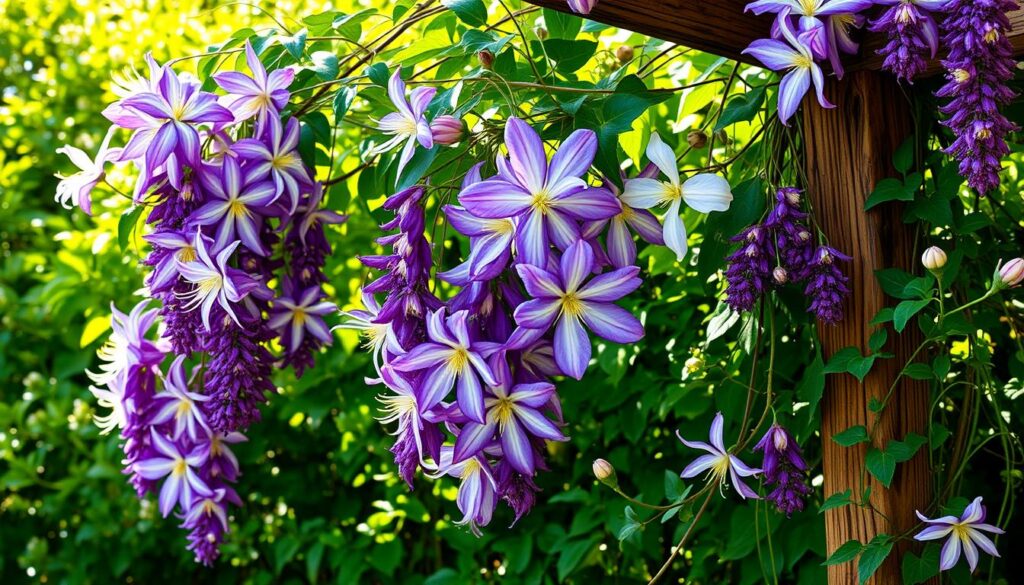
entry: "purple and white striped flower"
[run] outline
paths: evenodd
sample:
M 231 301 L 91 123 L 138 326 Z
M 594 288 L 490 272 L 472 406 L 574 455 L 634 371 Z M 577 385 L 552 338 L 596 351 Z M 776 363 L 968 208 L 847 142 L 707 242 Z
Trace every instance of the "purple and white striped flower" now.
M 209 497 L 214 493 L 197 474 L 196 469 L 205 463 L 206 453 L 200 445 L 187 454 L 182 453 L 177 446 L 154 430 L 151 434 L 152 444 L 157 454 L 147 459 L 136 461 L 133 466 L 134 471 L 147 480 L 158 480 L 165 477 L 159 496 L 159 510 L 164 517 L 168 516 L 177 503 L 183 511 L 189 510 L 195 496 Z
M 981 497 L 976 497 L 966 508 L 960 517 L 949 515 L 934 519 L 927 518 L 918 511 L 915 511 L 919 519 L 929 526 L 913 537 L 917 541 L 935 540 L 948 537 L 942 549 L 940 557 L 940 571 L 951 570 L 958 561 L 962 551 L 967 560 L 970 571 L 973 573 L 978 563 L 978 548 L 995 558 L 1000 556 L 992 540 L 983 533 L 1004 534 L 1003 530 L 985 522 L 986 510 Z
M 456 500 L 459 509 L 463 514 L 463 518 L 454 524 L 459 525 L 467 525 L 476 536 L 482 535 L 478 527 L 487 525 L 491 520 L 497 501 L 497 486 L 490 463 L 481 454 L 453 464 L 453 447 L 442 447 L 438 471 L 427 475 L 436 478 L 446 475 L 461 479 Z
M 583 324 L 602 338 L 618 343 L 632 343 L 643 337 L 643 327 L 637 318 L 629 312 L 613 303 L 634 291 L 642 282 L 637 276 L 639 268 L 634 266 L 615 270 L 583 282 L 593 271 L 594 255 L 589 244 L 581 240 L 567 248 L 560 261 L 558 274 L 527 264 L 519 264 L 517 269 L 527 291 L 534 298 L 516 307 L 514 314 L 515 320 L 521 328 L 532 330 L 541 335 L 555 323 L 554 356 L 559 369 L 567 375 L 581 379 L 589 363 L 592 352 L 591 344 Z
M 261 179 L 258 173 L 251 171 L 243 172 L 235 158 L 225 157 L 221 168 L 206 166 L 201 175 L 203 185 L 210 196 L 210 200 L 196 211 L 190 220 L 192 225 L 215 226 L 215 247 L 222 248 L 239 239 L 253 253 L 264 257 L 268 252 L 259 238 L 264 216 L 270 214 L 266 208 L 278 197 L 274 185 Z
M 621 212 L 621 206 L 617 198 L 604 188 L 588 187 L 583 177 L 589 169 L 597 151 L 597 137 L 591 130 L 578 130 L 569 136 L 549 161 L 542 140 L 535 130 L 521 120 L 513 117 L 506 122 L 505 141 L 510 158 L 497 157 L 498 175 L 469 186 L 460 193 L 459 201 L 474 216 L 489 219 L 513 219 L 516 223 L 516 244 L 519 262 L 546 267 L 551 242 L 563 251 L 581 238 L 578 221 L 607 219 Z
M 277 115 L 268 118 L 260 140 L 254 139 L 243 139 L 232 145 L 232 151 L 252 163 L 251 170 L 247 173 L 251 180 L 269 178 L 273 183 L 275 190 L 275 199 L 285 193 L 289 201 L 289 213 L 294 214 L 300 199 L 300 192 L 312 186 L 312 179 L 297 150 L 300 133 L 299 122 L 292 117 L 283 128 Z
M 394 359 L 391 364 L 394 369 L 400 372 L 426 371 L 420 391 L 423 409 L 431 409 L 445 399 L 457 381 L 457 401 L 460 408 L 471 420 L 481 423 L 485 422 L 485 407 L 482 383 L 490 387 L 497 384 L 493 373 L 471 338 L 467 322 L 469 315 L 467 311 L 459 311 L 445 318 L 444 309 L 430 312 L 426 319 L 427 333 L 430 340 L 414 347 L 407 353 Z
M 677 430 L 676 434 L 680 441 L 689 448 L 706 451 L 707 455 L 702 455 L 689 464 L 681 473 L 681 477 L 686 479 L 696 477 L 707 470 L 709 481 L 719 484 L 719 492 L 724 496 L 723 490 L 729 480 L 743 499 L 759 499 L 758 495 L 740 479 L 744 477 L 756 477 L 763 470 L 749 467 L 737 457 L 729 453 L 724 444 L 723 437 L 724 417 L 719 411 L 714 418 L 709 433 L 710 444 L 698 441 L 691 442 L 684 439 Z
M 389 81 L 388 94 L 397 111 L 387 114 L 378 123 L 379 130 L 393 137 L 375 148 L 368 154 L 381 154 L 403 144 L 396 175 L 400 179 L 405 167 L 414 155 L 417 144 L 428 149 L 434 147 L 433 134 L 428 121 L 425 116 L 425 112 L 436 92 L 436 88 L 424 86 L 414 88 L 407 99 L 406 94 L 406 85 L 401 76 L 401 69 L 397 68 Z
M 288 291 L 274 300 L 267 326 L 280 332 L 281 343 L 291 353 L 297 352 L 307 333 L 325 345 L 330 345 L 333 339 L 323 317 L 336 311 L 337 307 L 333 303 L 322 301 L 323 293 L 319 286 L 313 286 L 301 291 L 297 296 Z
M 154 401 L 157 409 L 150 422 L 153 426 L 173 422 L 172 440 L 177 441 L 185 434 L 194 442 L 199 441 L 201 429 L 204 438 L 212 432 L 198 404 L 210 400 L 210 396 L 189 391 L 184 371 L 185 356 L 179 355 L 170 367 L 164 379 L 164 391 L 155 396 Z
M 180 297 L 187 301 L 184 310 L 189 311 L 200 308 L 204 327 L 211 332 L 210 316 L 214 303 L 218 303 L 236 324 L 240 324 L 231 304 L 238 302 L 259 284 L 242 271 L 228 266 L 228 260 L 241 242 L 236 241 L 217 253 L 215 259 L 210 256 L 203 238 L 198 233 L 195 241 L 196 259 L 188 262 L 178 261 L 178 269 L 182 277 L 194 286 L 190 291 Z
M 71 145 L 65 145 L 55 151 L 60 154 L 65 154 L 80 171 L 70 176 L 56 175 L 60 180 L 56 190 L 55 201 L 59 202 L 65 209 L 71 209 L 73 205 L 77 205 L 86 215 L 91 215 L 92 203 L 90 195 L 92 191 L 105 177 L 105 163 L 118 160 L 122 152 L 121 147 L 109 148 L 110 141 L 117 128 L 112 126 L 105 136 L 96 154 L 92 159 L 82 150 Z
M 232 112 L 235 122 L 240 122 L 255 116 L 262 126 L 268 118 L 276 118 L 288 102 L 290 95 L 288 88 L 294 78 L 295 72 L 292 68 L 278 69 L 268 74 L 249 41 L 245 42 L 246 61 L 252 75 L 251 77 L 239 72 L 233 71 L 216 73 L 213 77 L 219 86 L 230 94 L 222 99 L 222 103 Z
M 614 268 L 623 268 L 635 264 L 637 252 L 636 243 L 630 230 L 634 231 L 643 239 L 652 245 L 665 245 L 662 226 L 657 219 L 650 211 L 633 207 L 622 200 L 622 195 L 612 181 L 605 180 L 604 186 L 619 198 L 622 211 L 609 219 L 587 222 L 582 231 L 582 240 L 592 241 L 607 230 L 605 237 L 608 258 Z M 657 177 L 660 169 L 652 162 L 636 177 L 652 179 Z
M 670 179 L 666 182 L 642 177 L 626 181 L 621 200 L 625 206 L 640 209 L 649 209 L 659 206 L 667 206 L 664 222 L 663 235 L 666 246 L 676 253 L 677 261 L 682 261 L 688 250 L 686 229 L 679 212 L 684 202 L 692 208 L 703 213 L 727 211 L 733 198 L 729 184 L 723 177 L 713 174 L 697 174 L 682 182 L 674 153 L 670 147 L 661 140 L 659 134 L 653 133 L 646 150 L 649 160 Z
M 780 83 L 778 102 L 778 116 L 785 125 L 795 112 L 813 82 L 819 104 L 826 109 L 834 107 L 824 96 L 824 75 L 813 54 L 806 35 L 797 36 L 791 27 L 787 8 L 779 15 L 778 26 L 784 40 L 768 39 L 757 39 L 742 53 L 752 55 L 770 69 L 777 72 L 786 71 Z

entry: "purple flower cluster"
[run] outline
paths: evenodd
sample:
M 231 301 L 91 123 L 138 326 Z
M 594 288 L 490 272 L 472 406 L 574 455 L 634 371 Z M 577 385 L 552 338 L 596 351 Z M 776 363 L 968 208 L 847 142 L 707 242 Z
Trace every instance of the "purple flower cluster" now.
M 884 33 L 889 41 L 878 53 L 884 56 L 883 68 L 893 73 L 897 78 L 910 82 L 926 68 L 927 60 L 935 58 L 939 44 L 939 29 L 931 13 L 944 10 L 950 0 L 875 0 L 875 3 L 886 7 L 879 18 L 873 21 L 870 26 L 870 31 Z
M 127 317 L 115 310 L 111 346 L 100 353 L 109 362 L 95 381 L 108 389 L 97 391 L 102 404 L 114 410 L 100 421 L 105 430 L 119 427 L 124 441 L 126 470 L 140 495 L 159 489 L 160 510 L 166 517 L 177 505 L 198 561 L 212 563 L 227 526 L 226 503 L 242 504 L 228 483 L 238 477 L 238 464 L 226 445 L 242 439 L 238 432 L 260 419 L 259 407 L 275 389 L 271 376 L 273 368 L 292 365 L 299 376 L 332 337 L 323 318 L 336 308 L 325 300 L 323 265 L 331 251 L 324 231 L 327 224 L 339 224 L 346 218 L 322 207 L 323 189 L 298 154 L 299 122 L 291 117 L 281 121 L 294 71 L 287 68 L 268 73 L 251 45 L 246 44 L 245 53 L 251 76 L 238 72 L 220 72 L 213 77 L 227 96 L 201 91 L 199 83 L 149 59 L 150 79 L 141 79 L 103 113 L 118 127 L 133 131 L 124 148 L 107 150 L 98 160 L 132 161 L 139 170 L 135 191 L 135 203 L 148 207 L 146 240 L 152 248 L 144 263 L 152 268 L 146 279 L 148 294 L 163 306 L 143 312 L 144 302 Z M 144 338 L 159 313 L 163 320 L 162 341 L 152 343 Z M 167 352 L 177 355 L 164 377 L 158 372 Z M 87 210 L 88 193 L 78 192 L 73 197 Z M 276 357 L 270 347 L 277 340 L 282 354 Z M 186 377 L 185 361 L 198 363 Z
M 753 449 L 757 451 L 762 451 L 764 456 L 762 467 L 764 485 L 774 487 L 765 499 L 774 503 L 779 511 L 783 512 L 788 516 L 803 509 L 807 498 L 813 491 L 807 483 L 807 465 L 803 458 L 800 447 L 790 433 L 778 424 L 774 424 Z
M 936 94 L 951 100 L 940 109 L 948 118 L 942 123 L 952 130 L 957 138 L 945 151 L 960 162 L 959 171 L 971 187 L 983 195 L 997 189 L 1000 181 L 1001 160 L 1009 151 L 1005 136 L 1019 127 L 1001 114 L 999 107 L 1012 101 L 1016 94 L 1006 84 L 1013 78 L 1015 67 L 1011 43 L 1008 37 L 1011 26 L 1007 14 L 1019 7 L 1015 0 L 950 0 L 943 25 L 943 44 L 949 48 L 949 55 L 943 63 L 948 71 L 948 81 Z
M 849 257 L 827 246 L 815 247 L 813 235 L 807 222 L 808 216 L 801 209 L 801 190 L 790 187 L 778 189 L 774 207 L 762 223 L 749 226 L 731 239 L 740 245 L 727 259 L 726 275 L 726 301 L 733 310 L 740 312 L 751 312 L 759 298 L 769 290 L 791 283 L 806 283 L 805 293 L 811 300 L 810 311 L 825 323 L 835 323 L 842 319 L 841 304 L 849 291 L 846 285 L 847 279 L 835 264 L 836 259 L 848 261 Z
M 457 502 L 465 523 L 475 532 L 490 521 L 498 501 L 506 501 L 518 519 L 532 507 L 536 497 L 535 472 L 544 469 L 545 442 L 565 440 L 561 410 L 553 380 L 555 376 L 583 377 L 591 358 L 591 334 L 614 343 L 633 343 L 644 335 L 640 321 L 615 303 L 640 286 L 634 241 L 626 226 L 631 226 L 647 238 L 662 243 L 661 226 L 649 211 L 626 209 L 612 190 L 589 185 L 585 179 L 598 148 L 595 134 L 585 130 L 575 132 L 549 157 L 537 132 L 518 118 L 509 118 L 504 132 L 508 155 L 496 158 L 497 174 L 484 179 L 478 164 L 466 174 L 457 204 L 442 208 L 449 224 L 470 243 L 462 263 L 436 275 L 457 291 L 444 302 L 431 291 L 432 247 L 425 235 L 424 202 L 428 187 L 412 187 L 389 197 L 384 205 L 395 217 L 381 227 L 390 233 L 378 240 L 390 253 L 361 259 L 382 274 L 363 289 L 365 309 L 348 312 L 344 326 L 365 333 L 378 376 L 368 382 L 384 384 L 382 422 L 397 424 L 392 450 L 400 476 L 412 487 L 418 468 L 431 477 L 451 476 L 460 480 Z M 601 249 L 602 236 L 611 253 Z

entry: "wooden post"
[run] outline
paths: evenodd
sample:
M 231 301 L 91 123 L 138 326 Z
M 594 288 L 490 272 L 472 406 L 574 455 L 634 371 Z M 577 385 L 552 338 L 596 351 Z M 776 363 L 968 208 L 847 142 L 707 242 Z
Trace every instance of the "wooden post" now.
M 911 133 L 910 104 L 891 77 L 872 71 L 856 71 L 841 82 L 829 81 L 826 93 L 837 109 L 821 109 L 811 96 L 803 109 L 808 189 L 815 216 L 832 246 L 854 258 L 845 268 L 853 291 L 846 304 L 846 319 L 838 326 L 819 325 L 820 338 L 826 357 L 845 346 L 857 346 L 865 355 L 874 326 L 867 324 L 881 308 L 894 303 L 884 295 L 873 273 L 878 269 L 896 267 L 916 272 L 916 251 L 913 228 L 903 223 L 899 206 L 888 203 L 865 213 L 863 204 L 880 179 L 897 175 L 891 164 L 893 152 Z M 862 483 L 866 446 L 842 447 L 829 437 L 857 424 L 871 428 L 876 415 L 867 408 L 871 399 L 883 400 L 896 377 L 921 339 L 913 327 L 898 337 L 891 334 L 885 350 L 896 354 L 892 359 L 878 360 L 862 384 L 849 374 L 829 376 L 821 406 L 824 486 L 824 496 L 850 489 L 858 501 L 864 485 L 871 485 L 871 502 L 877 512 L 851 505 L 826 512 L 827 549 L 830 553 L 852 538 L 865 544 L 878 534 L 894 535 L 915 524 L 914 509 L 924 510 L 931 502 L 932 490 L 926 451 L 922 450 L 910 461 L 898 465 L 892 485 L 887 490 L 876 481 Z M 881 416 L 873 446 L 883 448 L 888 440 L 901 440 L 910 432 L 926 435 L 929 410 L 929 385 L 903 377 Z M 897 549 L 879 569 L 871 582 L 877 585 L 901 584 L 900 562 L 903 550 Z M 855 585 L 858 581 L 855 563 L 829 566 L 829 584 Z

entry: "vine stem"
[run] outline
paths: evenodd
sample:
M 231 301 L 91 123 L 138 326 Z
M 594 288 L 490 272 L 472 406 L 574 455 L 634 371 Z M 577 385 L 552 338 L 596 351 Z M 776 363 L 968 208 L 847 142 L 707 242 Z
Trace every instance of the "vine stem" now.
M 672 551 L 669 557 L 650 581 L 646 585 L 655 585 L 667 572 L 671 565 L 681 552 L 683 547 L 686 542 L 706 510 L 715 491 L 709 485 L 706 489 L 708 493 L 701 507 L 694 517 L 693 520 L 680 540 Z

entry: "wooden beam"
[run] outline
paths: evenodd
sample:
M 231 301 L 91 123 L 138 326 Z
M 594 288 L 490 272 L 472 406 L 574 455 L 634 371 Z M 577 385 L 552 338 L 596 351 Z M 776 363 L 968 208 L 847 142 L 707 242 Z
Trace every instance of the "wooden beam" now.
M 881 308 L 895 304 L 882 291 L 874 275 L 877 269 L 896 267 L 920 274 L 914 228 L 903 223 L 901 206 L 889 204 L 864 212 L 865 201 L 880 179 L 897 175 L 891 163 L 894 150 L 912 133 L 910 104 L 891 76 L 871 71 L 855 71 L 842 81 L 830 80 L 825 91 L 838 108 L 831 110 L 820 109 L 811 97 L 803 106 L 803 123 L 808 191 L 815 217 L 832 246 L 854 258 L 843 266 L 850 278 L 851 295 L 846 302 L 846 319 L 838 326 L 819 325 L 820 338 L 826 358 L 845 346 L 854 346 L 867 354 L 869 338 L 876 328 L 868 323 Z M 885 488 L 872 478 L 861 483 L 867 446 L 841 447 L 829 437 L 858 424 L 871 429 L 877 416 L 869 407 L 869 401 L 885 399 L 894 380 L 921 340 L 916 328 L 910 327 L 902 335 L 892 336 L 883 350 L 894 353 L 893 359 L 878 360 L 862 384 L 849 374 L 830 376 L 821 405 L 824 496 L 849 490 L 858 500 L 866 484 L 871 486 L 870 502 L 877 512 L 862 507 L 847 506 L 825 512 L 828 554 L 852 538 L 866 544 L 878 534 L 897 535 L 915 525 L 914 509 L 924 510 L 932 501 L 932 485 L 926 450 L 920 450 L 913 460 L 898 465 L 892 486 Z M 889 440 L 903 440 L 910 431 L 927 437 L 930 391 L 928 384 L 902 377 L 878 423 L 872 446 L 883 448 Z M 901 584 L 901 553 L 914 543 L 901 543 L 872 579 L 873 585 Z M 857 585 L 855 562 L 828 567 L 830 585 Z
M 773 15 L 756 16 L 744 12 L 746 0 L 599 0 L 588 19 L 644 34 L 649 36 L 747 63 L 760 65 L 757 61 L 741 53 L 752 41 L 769 35 Z M 867 34 L 860 56 L 845 56 L 844 61 L 848 70 L 880 68 L 882 60 L 877 54 L 877 49 L 884 45 L 884 38 L 876 34 Z M 1010 18 L 1014 29 L 1010 35 L 1016 54 L 1024 54 L 1024 8 L 1011 13 Z M 570 13 L 566 0 L 527 0 L 532 4 Z M 935 61 L 928 70 L 934 73 L 941 70 L 941 65 Z

